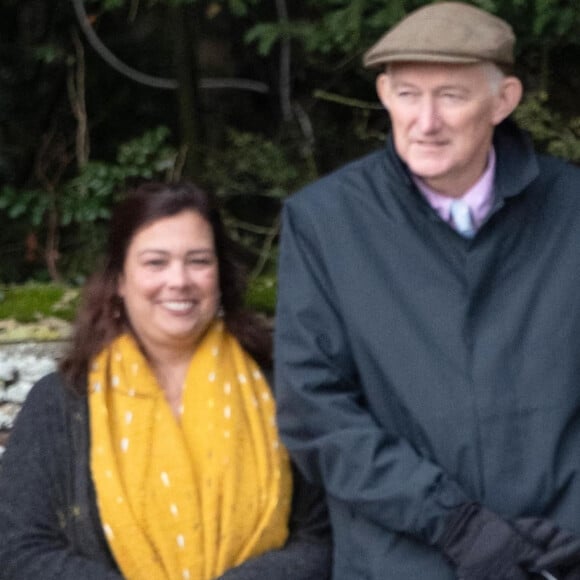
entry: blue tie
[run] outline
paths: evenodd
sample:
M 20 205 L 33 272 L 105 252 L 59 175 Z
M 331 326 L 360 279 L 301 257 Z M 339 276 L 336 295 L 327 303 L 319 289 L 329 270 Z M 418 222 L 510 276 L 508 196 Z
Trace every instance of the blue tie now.
M 452 221 L 456 231 L 466 238 L 473 238 L 476 232 L 469 206 L 462 200 L 458 199 L 453 201 L 450 208 Z

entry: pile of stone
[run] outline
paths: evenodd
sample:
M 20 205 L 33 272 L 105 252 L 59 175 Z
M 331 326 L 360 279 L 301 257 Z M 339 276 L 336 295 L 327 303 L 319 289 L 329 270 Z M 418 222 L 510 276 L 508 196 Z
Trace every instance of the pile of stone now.
M 32 385 L 43 376 L 55 370 L 59 358 L 66 343 L 65 341 L 48 342 L 0 344 L 0 459 L 3 453 L 8 436 L 20 409 Z

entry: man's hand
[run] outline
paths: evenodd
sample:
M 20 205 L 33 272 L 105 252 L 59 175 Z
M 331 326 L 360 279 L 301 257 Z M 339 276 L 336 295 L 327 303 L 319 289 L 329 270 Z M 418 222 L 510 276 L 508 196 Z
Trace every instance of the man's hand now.
M 580 580 L 580 539 L 570 532 L 563 530 L 550 520 L 539 518 L 520 518 L 513 523 L 514 528 L 524 537 L 538 546 L 542 549 L 542 554 L 530 562 L 529 569 L 535 572 L 547 571 L 560 580 Z
M 522 535 L 504 519 L 475 502 L 458 507 L 451 516 L 445 531 L 438 543 L 443 552 L 455 565 L 458 577 L 467 580 L 529 580 L 529 562 L 535 562 L 542 554 L 542 550 L 531 541 Z

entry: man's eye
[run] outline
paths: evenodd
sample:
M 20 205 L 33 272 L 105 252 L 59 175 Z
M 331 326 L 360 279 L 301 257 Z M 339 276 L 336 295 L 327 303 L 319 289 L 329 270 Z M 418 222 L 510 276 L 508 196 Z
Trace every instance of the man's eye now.
M 461 94 L 455 93 L 443 93 L 442 96 L 444 98 L 451 101 L 456 101 L 463 100 L 463 96 Z

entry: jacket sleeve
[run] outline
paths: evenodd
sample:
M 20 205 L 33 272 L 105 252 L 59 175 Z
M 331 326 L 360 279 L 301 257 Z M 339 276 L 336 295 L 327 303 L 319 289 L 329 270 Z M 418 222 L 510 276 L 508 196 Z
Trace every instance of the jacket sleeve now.
M 468 500 L 463 491 L 440 467 L 420 456 L 408 442 L 383 428 L 367 406 L 349 346 L 349 339 L 342 320 L 341 306 L 323 255 L 332 255 L 334 262 L 339 264 L 341 248 L 326 248 L 318 235 L 321 229 L 317 222 L 328 218 L 291 201 L 284 206 L 278 282 L 278 301 L 275 331 L 275 382 L 281 435 L 293 458 L 308 479 L 324 487 L 330 502 L 341 502 L 354 514 L 374 522 L 386 529 L 409 534 L 432 545 L 442 533 L 450 510 Z M 352 279 L 352 292 L 363 291 Z
M 290 533 L 287 543 L 280 549 L 271 551 L 252 559 L 222 575 L 219 580 L 330 580 L 332 546 L 330 528 L 325 499 L 322 489 L 307 482 L 297 469 L 293 469 L 294 481 L 294 490 L 290 523 Z
M 66 435 L 67 428 L 61 396 L 56 387 L 60 387 L 52 375 L 40 381 L 31 391 L 18 417 L 0 465 L 0 580 L 29 580 L 41 578 L 47 580 L 122 580 L 121 576 L 107 565 L 80 555 L 71 549 L 65 533 L 67 515 L 66 510 L 75 509 L 66 502 L 66 477 L 67 461 L 72 464 L 68 455 L 71 451 Z

